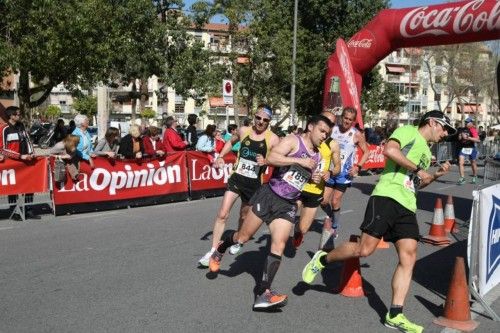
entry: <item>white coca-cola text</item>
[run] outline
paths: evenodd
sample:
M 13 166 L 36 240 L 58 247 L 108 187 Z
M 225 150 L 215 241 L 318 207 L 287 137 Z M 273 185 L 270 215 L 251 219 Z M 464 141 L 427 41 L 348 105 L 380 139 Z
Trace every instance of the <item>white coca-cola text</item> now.
M 338 57 L 340 65 L 342 69 L 345 79 L 347 83 L 348 89 L 352 98 L 352 101 L 354 104 L 355 109 L 359 112 L 361 111 L 359 100 L 358 93 L 354 77 L 352 74 L 352 69 L 349 63 L 348 55 L 347 53 L 347 49 L 341 47 L 337 52 Z
M 442 9 L 432 9 L 428 12 L 429 6 L 415 8 L 407 13 L 402 20 L 400 24 L 400 32 L 403 37 L 408 38 L 416 37 L 424 35 L 448 35 L 452 32 L 455 34 L 462 34 L 470 32 L 478 32 L 484 30 L 492 31 L 500 29 L 500 1 L 497 1 L 490 12 L 479 10 L 486 0 L 474 0 L 459 6 L 453 6 Z
M 7 169 L 5 170 L 1 170 L 0 173 L 0 183 L 2 186 L 15 185 L 16 185 L 16 174 L 15 169 Z
M 112 171 L 102 168 L 97 168 L 92 171 L 90 177 L 86 174 L 82 174 L 83 178 L 70 188 L 61 188 L 58 192 L 87 191 L 91 189 L 95 191 L 102 191 L 107 190 L 110 195 L 116 195 L 117 190 L 143 187 L 160 186 L 167 184 L 181 183 L 181 170 L 179 165 L 173 165 L 165 166 L 165 160 L 158 163 L 160 168 L 155 168 L 154 164 L 150 163 L 145 164 L 147 168 L 133 171 L 131 166 L 125 165 L 124 170 Z
M 359 47 L 360 48 L 365 48 L 367 49 L 371 47 L 372 43 L 372 39 L 364 38 L 366 39 L 356 40 L 350 40 L 348 43 L 348 47 L 353 48 Z

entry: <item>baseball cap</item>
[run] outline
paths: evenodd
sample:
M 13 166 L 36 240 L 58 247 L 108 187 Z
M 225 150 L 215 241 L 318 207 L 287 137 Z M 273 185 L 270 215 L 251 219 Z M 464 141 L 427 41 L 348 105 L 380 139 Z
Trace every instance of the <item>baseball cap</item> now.
M 433 119 L 444 127 L 448 133 L 448 135 L 453 135 L 456 131 L 456 130 L 451 124 L 449 117 L 448 117 L 442 112 L 438 110 L 432 110 L 423 115 L 420 121 L 419 125 L 423 125 L 429 119 Z
M 465 119 L 465 123 L 469 123 L 474 121 L 472 117 L 469 117 Z

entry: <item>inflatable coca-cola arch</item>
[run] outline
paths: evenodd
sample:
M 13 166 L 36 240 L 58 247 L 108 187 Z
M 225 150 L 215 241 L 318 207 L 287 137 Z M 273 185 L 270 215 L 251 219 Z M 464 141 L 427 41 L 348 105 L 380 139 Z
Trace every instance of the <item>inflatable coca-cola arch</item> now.
M 343 106 L 354 106 L 358 111 L 357 121 L 362 128 L 363 126 L 360 104 L 362 77 L 391 52 L 396 49 L 404 47 L 414 47 L 462 43 L 500 39 L 500 0 L 475 0 L 471 1 L 454 2 L 430 6 L 426 6 L 398 9 L 387 9 L 382 11 L 345 44 L 340 38 L 337 42 L 336 51 L 328 57 L 323 96 L 323 109 L 332 109 L 331 91 L 335 88 L 339 78 L 340 84 L 340 94 Z

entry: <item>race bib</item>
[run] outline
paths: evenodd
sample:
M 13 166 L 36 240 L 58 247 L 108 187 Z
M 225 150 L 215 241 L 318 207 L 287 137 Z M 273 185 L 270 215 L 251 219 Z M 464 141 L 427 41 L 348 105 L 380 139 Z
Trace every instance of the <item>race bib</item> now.
M 260 167 L 257 163 L 257 162 L 241 158 L 240 157 L 236 171 L 236 173 L 237 173 L 245 177 L 254 179 L 258 178 L 258 175 Z
M 473 148 L 469 148 L 471 147 L 467 148 L 462 148 L 461 153 L 465 155 L 471 155 L 473 151 Z
M 300 191 L 302 191 L 302 190 L 304 186 L 308 181 L 311 176 L 311 173 L 305 169 L 301 167 L 296 165 L 292 165 L 289 169 L 283 176 L 283 180 L 294 188 Z
M 409 175 L 406 175 L 403 182 L 404 182 L 403 184 L 404 188 L 414 193 L 415 193 L 415 185 L 414 178 L 419 178 L 412 174 Z

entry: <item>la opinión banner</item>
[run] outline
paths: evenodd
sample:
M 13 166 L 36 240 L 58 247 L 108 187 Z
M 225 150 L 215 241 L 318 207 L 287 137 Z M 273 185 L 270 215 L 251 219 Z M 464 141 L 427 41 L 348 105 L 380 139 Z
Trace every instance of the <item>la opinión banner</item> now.
M 36 193 L 48 191 L 48 163 L 47 158 L 36 158 L 30 161 L 20 161 L 9 159 L 8 158 L 0 162 L 0 195 L 10 195 L 28 193 Z

